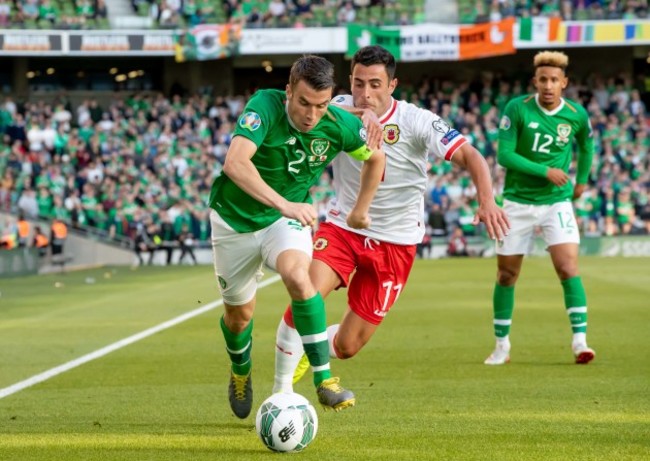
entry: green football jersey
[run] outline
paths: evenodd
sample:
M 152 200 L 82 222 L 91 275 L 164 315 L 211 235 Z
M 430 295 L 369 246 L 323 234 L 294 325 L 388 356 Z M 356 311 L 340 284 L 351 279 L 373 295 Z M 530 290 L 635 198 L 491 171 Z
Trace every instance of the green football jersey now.
M 516 97 L 508 103 L 501 120 L 499 130 L 498 161 L 506 170 L 504 193 L 504 198 L 516 202 L 530 204 L 550 204 L 572 199 L 574 187 L 570 181 L 563 186 L 557 186 L 547 179 L 546 175 L 548 168 L 558 168 L 568 173 L 572 159 L 574 139 L 579 151 L 576 179 L 577 184 L 586 184 L 593 155 L 593 145 L 592 132 L 588 114 L 582 106 L 565 98 L 557 109 L 548 111 L 540 107 L 534 95 Z
M 233 136 L 243 136 L 255 143 L 258 152 L 251 158 L 261 177 L 272 188 L 290 202 L 311 203 L 310 190 L 318 181 L 323 171 L 339 152 L 346 152 L 358 160 L 367 160 L 372 154 L 365 141 L 365 131 L 360 119 L 344 110 L 331 106 L 316 126 L 309 133 L 304 133 L 295 128 L 289 118 L 286 109 L 286 95 L 284 91 L 274 90 L 260 90 L 250 99 L 238 120 Z M 224 172 L 213 183 L 209 205 L 237 232 L 253 232 L 264 228 L 281 218 L 280 212 L 252 198 L 234 183 Z

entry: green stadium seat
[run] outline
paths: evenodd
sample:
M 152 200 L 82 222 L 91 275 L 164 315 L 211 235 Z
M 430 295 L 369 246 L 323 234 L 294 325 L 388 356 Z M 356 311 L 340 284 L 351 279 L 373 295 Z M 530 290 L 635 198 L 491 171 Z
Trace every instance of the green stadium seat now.
M 149 15 L 149 4 L 145 2 L 142 2 L 138 4 L 137 14 L 140 16 L 145 17 Z
M 110 29 L 110 23 L 108 19 L 106 18 L 96 18 L 96 24 L 98 29 Z

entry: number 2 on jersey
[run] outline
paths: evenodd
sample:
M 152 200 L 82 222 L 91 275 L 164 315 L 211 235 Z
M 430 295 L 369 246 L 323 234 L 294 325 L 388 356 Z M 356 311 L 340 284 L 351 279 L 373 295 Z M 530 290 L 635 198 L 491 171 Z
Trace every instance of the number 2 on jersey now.
M 300 173 L 299 169 L 294 167 L 293 165 L 299 164 L 303 162 L 304 161 L 306 157 L 306 153 L 300 149 L 296 149 L 296 153 L 300 154 L 300 158 L 296 160 L 288 162 L 288 171 L 294 173 Z

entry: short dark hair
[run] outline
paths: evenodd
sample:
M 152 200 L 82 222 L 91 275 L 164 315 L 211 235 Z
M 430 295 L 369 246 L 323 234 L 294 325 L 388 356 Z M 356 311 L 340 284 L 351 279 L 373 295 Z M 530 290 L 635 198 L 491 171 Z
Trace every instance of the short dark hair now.
M 382 64 L 385 68 L 390 81 L 394 78 L 396 69 L 396 62 L 394 56 L 386 49 L 378 45 L 374 45 L 370 46 L 367 46 L 360 49 L 354 54 L 351 64 L 351 74 L 356 64 L 360 64 L 365 66 L 369 66 L 377 64 Z
M 292 88 L 300 81 L 304 81 L 312 88 L 318 91 L 327 89 L 331 89 L 335 86 L 334 75 L 334 65 L 326 59 L 322 57 L 314 55 L 304 55 L 293 63 L 290 72 L 289 83 Z

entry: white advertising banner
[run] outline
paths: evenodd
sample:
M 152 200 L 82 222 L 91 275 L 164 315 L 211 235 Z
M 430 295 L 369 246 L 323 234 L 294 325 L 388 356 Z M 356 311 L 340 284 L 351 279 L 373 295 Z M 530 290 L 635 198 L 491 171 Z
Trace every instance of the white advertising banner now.
M 347 49 L 347 30 L 343 28 L 310 28 L 308 29 L 243 29 L 239 48 L 239 54 L 246 55 L 289 54 L 314 53 L 344 53 Z

